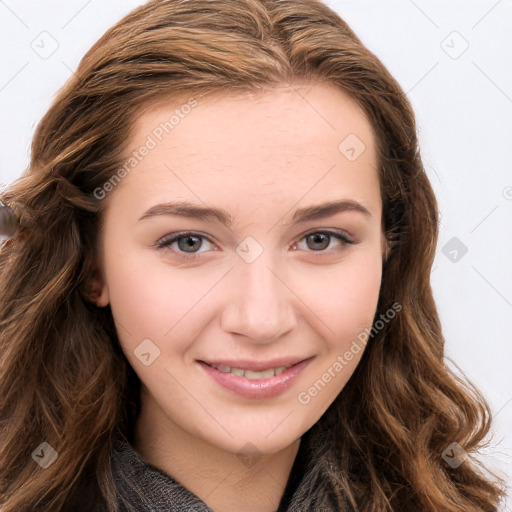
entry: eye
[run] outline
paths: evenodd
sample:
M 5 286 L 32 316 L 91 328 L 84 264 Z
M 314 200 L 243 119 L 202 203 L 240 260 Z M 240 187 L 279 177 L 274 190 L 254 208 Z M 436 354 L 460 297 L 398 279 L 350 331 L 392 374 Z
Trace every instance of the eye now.
M 305 238 L 306 247 L 314 252 L 319 252 L 324 253 L 329 246 L 331 246 L 331 242 L 336 241 L 340 242 L 337 247 L 342 247 L 348 244 L 354 244 L 354 242 L 341 233 L 333 231 L 314 231 L 316 232 L 311 232 L 303 236 L 300 240 L 304 240 Z M 295 250 L 299 244 L 296 243 L 292 246 Z
M 163 238 L 154 245 L 159 249 L 168 249 L 172 248 L 173 244 L 177 244 L 177 248 L 171 249 L 179 256 L 188 259 L 198 258 L 202 251 L 195 250 L 203 247 L 202 240 L 206 240 L 209 244 L 213 244 L 206 236 L 196 232 L 181 232 L 179 233 L 173 233 Z M 354 242 L 341 233 L 333 231 L 315 231 L 305 235 L 298 241 L 306 240 L 306 245 L 310 252 L 319 252 L 324 253 L 334 240 L 340 242 L 337 247 L 342 247 L 348 244 L 354 244 Z M 293 250 L 297 249 L 299 243 L 293 243 Z
M 175 252 L 180 256 L 191 259 L 199 257 L 198 254 L 200 254 L 196 249 L 200 248 L 204 244 L 200 241 L 204 239 L 208 241 L 208 243 L 213 243 L 206 237 L 200 233 L 192 232 L 182 232 L 178 233 L 175 233 L 168 235 L 156 243 L 156 247 L 160 249 L 171 248 L 173 244 L 177 243 L 179 251 L 173 248 L 173 252 Z

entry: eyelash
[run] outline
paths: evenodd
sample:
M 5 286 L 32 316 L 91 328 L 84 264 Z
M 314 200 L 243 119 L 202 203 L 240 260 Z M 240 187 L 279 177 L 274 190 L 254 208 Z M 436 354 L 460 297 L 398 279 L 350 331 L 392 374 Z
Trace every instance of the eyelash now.
M 208 241 L 213 244 L 207 236 L 197 232 L 180 232 L 178 233 L 173 233 L 166 236 L 156 243 L 155 247 L 162 250 L 169 249 L 171 244 L 183 238 L 192 237 L 209 240 Z M 299 239 L 297 243 L 311 235 L 316 234 L 324 234 L 336 238 L 342 242 L 342 247 L 346 245 L 353 245 L 355 242 L 344 235 L 338 232 L 327 230 L 322 231 L 312 231 L 305 234 Z M 189 260 L 193 260 L 201 257 L 202 252 L 196 253 L 187 253 L 179 251 L 173 251 L 180 257 Z M 317 257 L 321 257 L 330 250 L 323 249 L 325 250 L 315 251 L 311 250 L 305 252 L 313 252 L 320 253 Z

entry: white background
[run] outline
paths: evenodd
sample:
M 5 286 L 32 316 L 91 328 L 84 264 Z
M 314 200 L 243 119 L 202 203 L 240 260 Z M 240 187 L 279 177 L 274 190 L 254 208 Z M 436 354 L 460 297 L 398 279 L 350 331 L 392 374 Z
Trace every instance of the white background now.
M 512 466 L 512 274 L 510 263 L 512 252 L 512 66 L 512 0 L 436 0 L 353 1 L 331 0 L 325 2 L 343 17 L 368 48 L 380 58 L 408 94 L 416 113 L 423 159 L 440 205 L 442 226 L 432 277 L 432 283 L 446 340 L 446 353 L 482 391 L 490 403 L 495 417 L 493 441 L 484 454 L 485 461 L 510 481 Z M 0 112 L 0 184 L 15 181 L 27 166 L 31 139 L 36 125 L 48 108 L 54 95 L 69 77 L 86 51 L 105 31 L 133 8 L 144 2 L 134 0 L 45 0 L 0 0 Z M 467 246 L 467 252 L 456 261 L 449 243 Z M 55 53 L 41 57 L 36 52 L 51 51 Z M 511 500 L 504 510 L 512 510 Z

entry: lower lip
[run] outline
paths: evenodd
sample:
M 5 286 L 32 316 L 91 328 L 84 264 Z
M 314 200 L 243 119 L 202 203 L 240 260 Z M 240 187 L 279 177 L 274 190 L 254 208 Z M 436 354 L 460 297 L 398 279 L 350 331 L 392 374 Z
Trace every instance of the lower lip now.
M 218 383 L 224 387 L 238 394 L 247 398 L 257 399 L 274 397 L 282 393 L 291 386 L 311 360 L 313 358 L 309 358 L 289 368 L 279 375 L 270 378 L 262 379 L 249 379 L 232 374 L 223 372 L 212 367 L 201 361 L 199 361 L 200 366 Z

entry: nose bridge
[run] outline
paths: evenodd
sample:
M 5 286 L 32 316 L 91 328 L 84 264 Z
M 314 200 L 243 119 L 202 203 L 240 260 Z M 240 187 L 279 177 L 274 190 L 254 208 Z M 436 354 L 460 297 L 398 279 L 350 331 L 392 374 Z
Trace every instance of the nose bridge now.
M 228 331 L 245 336 L 256 342 L 268 342 L 276 339 L 293 328 L 295 324 L 295 317 L 291 301 L 291 292 L 283 282 L 278 270 L 273 269 L 277 266 L 270 250 L 264 250 L 262 246 L 248 239 L 246 247 L 242 242 L 237 249 L 238 256 L 232 277 L 234 281 L 232 297 L 228 299 L 228 304 L 223 314 L 223 328 Z

